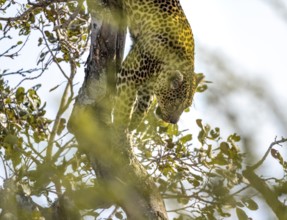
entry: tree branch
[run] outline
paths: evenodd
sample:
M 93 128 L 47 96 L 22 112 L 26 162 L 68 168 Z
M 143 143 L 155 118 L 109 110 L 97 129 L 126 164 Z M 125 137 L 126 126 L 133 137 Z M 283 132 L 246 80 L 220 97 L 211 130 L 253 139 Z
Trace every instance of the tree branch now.
M 272 210 L 279 220 L 283 220 L 287 219 L 287 206 L 286 206 L 279 201 L 276 193 L 272 190 L 269 187 L 265 182 L 265 181 L 260 178 L 254 173 L 253 169 L 251 169 L 247 168 L 247 169 L 243 171 L 243 176 L 249 181 L 251 186 L 258 191 L 262 195 L 266 202 Z
M 287 138 L 280 138 L 282 139 L 277 141 L 275 137 L 275 141 L 271 143 L 268 149 L 264 155 L 262 159 L 252 166 L 248 168 L 251 170 L 255 170 L 256 169 L 263 164 L 263 163 L 267 157 L 271 150 L 275 145 L 281 144 L 285 142 L 287 142 Z
M 247 179 L 252 187 L 258 191 L 262 195 L 266 202 L 273 211 L 276 216 L 277 216 L 279 220 L 283 220 L 287 219 L 287 206 L 280 202 L 277 195 L 274 190 L 270 189 L 266 182 L 256 175 L 254 171 L 256 169 L 263 163 L 273 147 L 274 146 L 282 143 L 287 142 L 287 138 L 282 138 L 281 140 L 275 141 L 271 143 L 267 151 L 261 160 L 259 161 L 254 165 L 250 167 L 246 167 L 248 168 L 242 172 L 243 176 Z
M 0 20 L 5 21 L 11 22 L 12 21 L 17 21 L 25 19 L 31 12 L 32 14 L 34 10 L 41 8 L 43 8 L 53 3 L 62 3 L 69 2 L 69 0 L 50 0 L 46 1 L 41 1 L 41 3 L 33 3 L 29 1 L 28 2 L 29 5 L 32 5 L 32 7 L 26 10 L 19 15 L 14 17 L 0 17 Z
M 123 55 L 124 43 L 126 26 L 123 12 L 121 8 L 120 1 L 111 0 L 104 2 L 102 6 L 107 5 L 110 16 L 92 16 L 92 28 L 90 53 L 87 62 L 86 75 L 85 80 L 77 98 L 73 111 L 68 124 L 68 128 L 70 132 L 74 133 L 81 149 L 85 152 L 96 174 L 98 180 L 104 183 L 107 187 L 106 192 L 115 197 L 115 204 L 123 208 L 127 215 L 128 219 L 135 219 L 139 220 L 148 219 L 152 220 L 167 219 L 167 215 L 163 200 L 153 180 L 137 159 L 132 150 L 132 147 L 129 142 L 114 143 L 113 139 L 119 140 L 115 137 L 114 129 L 109 125 L 112 108 L 113 98 L 115 94 L 116 74 L 119 70 Z M 120 20 L 118 15 L 121 14 Z

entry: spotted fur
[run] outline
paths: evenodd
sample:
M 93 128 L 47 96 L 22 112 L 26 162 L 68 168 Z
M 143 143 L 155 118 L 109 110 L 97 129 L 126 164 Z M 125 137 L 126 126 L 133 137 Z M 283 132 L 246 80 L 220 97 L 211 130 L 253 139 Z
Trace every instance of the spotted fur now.
M 144 113 L 148 110 L 153 97 L 155 95 L 158 105 L 156 112 L 159 117 L 163 120 L 170 123 L 177 123 L 182 112 L 191 105 L 196 86 L 196 78 L 194 72 L 194 43 L 192 31 L 178 0 L 124 0 L 124 8 L 128 21 L 128 26 L 133 42 L 132 48 L 123 63 L 121 70 L 117 76 L 117 96 L 114 117 L 115 123 L 127 125 L 131 121 L 139 123 L 142 118 Z

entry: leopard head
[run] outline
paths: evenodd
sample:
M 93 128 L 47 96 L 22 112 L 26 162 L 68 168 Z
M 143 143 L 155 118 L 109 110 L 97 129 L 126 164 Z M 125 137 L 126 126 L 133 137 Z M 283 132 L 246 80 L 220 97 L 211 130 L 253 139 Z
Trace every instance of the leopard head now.
M 176 124 L 184 110 L 190 106 L 191 106 L 193 97 L 197 86 L 196 77 L 194 73 L 187 72 L 176 70 L 165 70 L 167 71 L 162 71 L 158 77 L 154 87 L 154 91 L 158 104 L 155 114 L 161 119 L 169 123 Z

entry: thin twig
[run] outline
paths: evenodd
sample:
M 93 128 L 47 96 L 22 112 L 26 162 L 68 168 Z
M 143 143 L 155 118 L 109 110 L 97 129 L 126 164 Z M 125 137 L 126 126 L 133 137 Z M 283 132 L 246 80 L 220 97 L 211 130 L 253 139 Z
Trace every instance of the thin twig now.
M 15 87 L 16 88 L 20 86 L 24 81 L 29 80 L 33 80 L 38 78 L 42 76 L 45 71 L 46 69 L 47 71 L 47 66 L 51 63 L 46 63 L 45 67 L 44 67 L 40 73 L 36 76 L 32 77 L 27 77 L 21 80 Z
M 51 160 L 52 154 L 52 150 L 54 141 L 57 134 L 58 129 L 60 122 L 61 117 L 63 113 L 64 113 L 67 108 L 66 108 L 68 92 L 70 89 L 70 84 L 68 81 L 65 88 L 61 99 L 59 108 L 56 116 L 52 130 L 50 134 L 50 137 L 48 141 L 47 151 L 46 155 L 48 160 Z
M 8 179 L 8 175 L 7 170 L 5 165 L 4 160 L 1 154 L 0 153 L 0 157 L 2 161 L 5 175 L 5 179 Z
M 39 29 L 42 35 L 45 42 L 47 48 L 49 52 L 53 58 L 53 60 L 56 64 L 59 69 L 65 78 L 69 81 L 70 81 L 70 79 L 66 74 L 65 72 L 60 65 L 56 60 L 56 58 L 53 52 L 49 46 L 49 44 L 44 33 L 43 29 Z
M 84 0 L 79 0 L 78 3 L 77 8 L 75 10 L 66 22 L 60 25 L 54 27 L 54 30 L 61 29 L 66 29 L 72 21 L 74 21 L 79 13 L 83 4 Z
M 5 21 L 9 21 L 7 22 L 14 21 L 23 20 L 26 16 L 30 16 L 28 15 L 34 11 L 34 10 L 38 8 L 39 7 L 32 7 L 28 9 L 18 16 L 12 17 L 0 17 L 0 20 Z
M 265 160 L 273 147 L 276 145 L 283 144 L 281 143 L 287 142 L 287 138 L 283 138 L 282 136 L 281 140 L 279 140 L 277 141 L 275 137 L 275 141 L 271 143 L 268 149 L 261 160 L 260 160 L 255 164 L 253 166 L 249 167 L 249 169 L 254 170 L 258 168 L 258 167 L 262 165 Z
M 30 69 L 26 70 L 20 69 L 14 72 L 5 72 L 1 74 L 0 75 L 2 77 L 12 75 L 20 75 L 24 77 L 26 76 L 25 73 L 30 73 L 35 72 L 43 69 L 39 68 L 32 68 L 34 69 Z
M 17 21 L 25 19 L 30 13 L 34 13 L 32 12 L 37 9 L 46 7 L 51 4 L 54 3 L 66 3 L 70 1 L 68 0 L 49 0 L 47 1 L 42 1 L 42 3 L 33 3 L 29 1 L 28 2 L 29 5 L 32 5 L 32 7 L 27 9 L 27 10 L 23 12 L 19 15 L 14 17 L 0 17 L 0 20 L 5 21 L 11 22 L 12 21 Z

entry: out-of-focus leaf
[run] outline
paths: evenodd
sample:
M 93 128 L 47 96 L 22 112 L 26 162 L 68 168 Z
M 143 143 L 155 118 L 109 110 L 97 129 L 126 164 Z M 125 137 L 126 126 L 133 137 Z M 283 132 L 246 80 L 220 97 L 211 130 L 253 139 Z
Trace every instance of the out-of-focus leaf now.
M 258 208 L 258 204 L 253 200 L 249 198 L 250 199 L 243 199 L 242 201 L 247 208 L 251 210 L 257 210 Z
M 272 157 L 278 160 L 280 164 L 284 166 L 284 160 L 279 151 L 275 149 L 271 149 L 271 153 Z
M 236 202 L 236 205 L 242 208 L 244 207 L 244 204 L 241 202 Z
M 244 210 L 239 208 L 236 208 L 236 213 L 239 220 L 248 220 L 248 217 Z
M 121 212 L 116 212 L 115 215 L 118 219 L 123 219 L 123 216 Z
M 25 89 L 23 87 L 19 87 L 16 91 L 16 99 L 18 103 L 22 103 L 24 100 L 25 93 Z
M 229 146 L 227 142 L 221 142 L 220 147 L 220 149 L 224 154 L 229 155 Z
M 233 134 L 228 137 L 228 141 L 230 141 L 239 142 L 241 139 L 241 137 L 235 133 Z
M 18 137 L 15 135 L 9 134 L 5 137 L 4 142 L 5 143 L 11 146 L 16 145 L 18 141 Z
M 43 42 L 43 38 L 41 36 L 38 40 L 38 46 L 41 46 Z
M 210 133 L 210 135 L 213 140 L 217 139 L 220 135 L 220 128 L 216 127 L 216 128 L 211 130 Z
M 202 119 L 197 119 L 196 121 L 196 125 L 197 124 L 199 128 L 203 128 L 202 121 Z
M 192 134 L 188 134 L 186 135 L 181 138 L 180 137 L 180 141 L 184 144 L 188 143 L 187 142 L 192 140 Z

